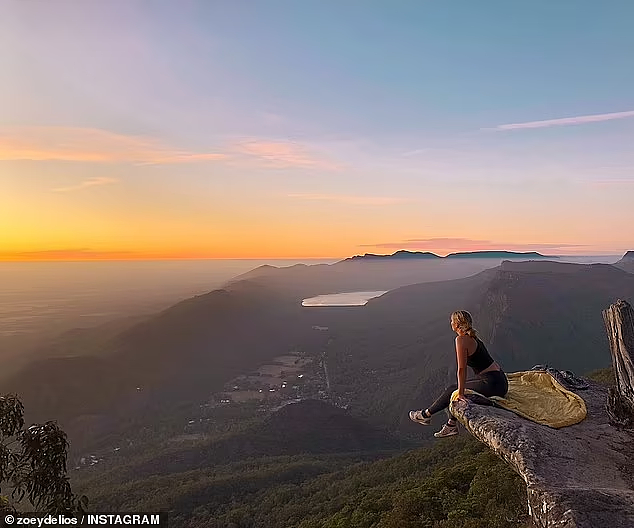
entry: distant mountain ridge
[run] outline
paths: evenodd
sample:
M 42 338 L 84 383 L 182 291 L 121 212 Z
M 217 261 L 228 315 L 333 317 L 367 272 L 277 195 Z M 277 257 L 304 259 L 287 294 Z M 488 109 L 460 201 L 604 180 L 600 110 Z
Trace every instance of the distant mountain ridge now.
M 431 252 L 410 251 L 406 250 L 400 250 L 390 255 L 382 255 L 370 253 L 366 253 L 363 255 L 356 255 L 343 260 L 342 262 L 354 260 L 367 259 L 367 260 L 376 259 L 433 259 L 444 258 Z
M 537 252 L 518 252 L 502 250 L 493 250 L 466 252 L 460 252 L 452 253 L 442 257 L 431 252 L 424 252 L 416 251 L 400 250 L 390 255 L 380 255 L 368 253 L 361 255 L 357 255 L 343 260 L 345 261 L 358 260 L 367 259 L 365 260 L 386 259 L 422 259 L 477 258 L 533 258 L 544 259 L 561 258 L 558 256 L 549 256 L 543 255 Z
M 268 265 L 264 265 L 233 278 L 224 286 L 230 289 L 245 280 L 257 282 L 278 289 L 289 290 L 307 297 L 337 292 L 388 290 L 412 284 L 466 277 L 498 265 L 505 259 L 512 260 L 546 260 L 551 258 L 534 252 L 525 253 L 496 251 L 464 253 L 455 253 L 446 257 L 441 257 L 429 252 L 411 252 L 403 250 L 390 255 L 369 255 L 352 257 L 330 264 L 323 263 L 314 265 L 298 264 L 280 268 Z

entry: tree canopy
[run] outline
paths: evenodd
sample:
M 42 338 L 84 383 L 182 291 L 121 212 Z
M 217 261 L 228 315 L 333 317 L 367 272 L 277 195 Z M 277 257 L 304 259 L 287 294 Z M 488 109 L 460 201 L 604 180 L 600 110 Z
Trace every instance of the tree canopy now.
M 71 514 L 85 511 L 88 502 L 85 496 L 78 496 L 73 493 L 67 474 L 66 464 L 68 444 L 65 432 L 53 420 L 42 424 L 34 424 L 25 428 L 23 404 L 15 394 L 0 396 L 0 511 L 17 511 L 28 502 L 32 511 L 56 514 Z

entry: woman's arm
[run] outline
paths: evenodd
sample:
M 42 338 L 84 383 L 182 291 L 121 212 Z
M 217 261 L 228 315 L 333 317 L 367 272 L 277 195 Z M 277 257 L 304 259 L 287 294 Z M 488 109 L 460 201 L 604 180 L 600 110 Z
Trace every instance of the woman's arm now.
M 467 370 L 467 362 L 468 350 L 465 336 L 457 336 L 455 341 L 457 358 L 457 372 L 458 396 L 464 396 L 465 383 Z

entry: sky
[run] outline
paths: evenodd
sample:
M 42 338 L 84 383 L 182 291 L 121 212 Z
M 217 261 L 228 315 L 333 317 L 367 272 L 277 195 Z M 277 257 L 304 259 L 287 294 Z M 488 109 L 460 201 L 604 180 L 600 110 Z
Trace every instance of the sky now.
M 525 2 L 456 0 L 452 2 L 420 0 L 200 0 L 111 0 L 104 2 L 0 0 L 0 234 L 0 260 L 195 258 L 337 258 L 366 253 L 388 254 L 401 249 L 438 253 L 498 249 L 564 255 L 616 255 L 634 248 L 634 30 L 634 1 L 536 0 Z

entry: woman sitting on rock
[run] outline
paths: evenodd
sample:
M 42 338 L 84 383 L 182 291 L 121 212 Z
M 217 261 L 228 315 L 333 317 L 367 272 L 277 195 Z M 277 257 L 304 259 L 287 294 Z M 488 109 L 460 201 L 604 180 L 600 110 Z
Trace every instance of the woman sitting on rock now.
M 455 341 L 457 360 L 457 384 L 450 385 L 431 406 L 423 411 L 410 411 L 409 416 L 411 420 L 424 425 L 431 425 L 431 415 L 448 408 L 452 394 L 457 388 L 459 401 L 466 401 L 464 394 L 465 389 L 470 389 L 486 396 L 505 396 L 508 390 L 508 381 L 506 375 L 490 355 L 485 345 L 478 337 L 473 325 L 471 314 L 463 310 L 451 313 L 451 328 L 458 334 Z M 439 432 L 434 433 L 434 436 L 439 438 L 458 434 L 457 422 L 448 410 L 449 419 Z M 477 375 L 476 379 L 466 380 L 467 366 L 471 367 Z

